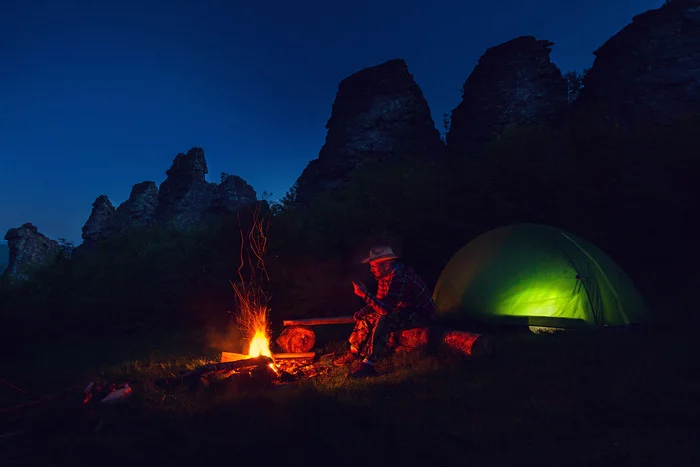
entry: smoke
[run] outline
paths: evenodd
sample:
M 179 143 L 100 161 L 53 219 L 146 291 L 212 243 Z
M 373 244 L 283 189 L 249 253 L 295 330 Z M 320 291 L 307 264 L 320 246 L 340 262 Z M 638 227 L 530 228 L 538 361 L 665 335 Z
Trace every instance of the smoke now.
M 222 351 L 240 353 L 244 353 L 244 341 L 242 333 L 233 321 L 234 320 L 229 320 L 226 325 L 214 327 L 212 326 L 207 329 L 207 337 L 210 347 L 218 351 Z

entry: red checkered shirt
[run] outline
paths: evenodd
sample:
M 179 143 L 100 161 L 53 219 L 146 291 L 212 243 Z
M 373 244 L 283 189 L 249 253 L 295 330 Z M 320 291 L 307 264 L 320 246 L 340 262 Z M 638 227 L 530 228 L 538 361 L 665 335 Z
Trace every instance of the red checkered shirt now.
M 371 310 L 382 315 L 387 315 L 395 311 L 410 310 L 417 313 L 427 320 L 434 320 L 436 312 L 436 307 L 428 288 L 422 279 L 412 270 L 398 262 L 389 275 L 379 280 L 377 293 L 375 297 L 368 293 L 363 299 Z

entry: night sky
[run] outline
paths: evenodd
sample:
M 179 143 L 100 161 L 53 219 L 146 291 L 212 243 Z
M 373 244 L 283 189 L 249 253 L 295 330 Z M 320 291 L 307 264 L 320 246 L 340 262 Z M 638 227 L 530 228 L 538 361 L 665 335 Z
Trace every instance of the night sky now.
M 325 138 L 325 129 L 339 81 L 358 70 L 395 58 L 404 58 L 428 100 L 437 126 L 441 129 L 442 116 L 460 103 L 460 87 L 487 48 L 524 34 L 554 41 L 552 59 L 563 71 L 591 66 L 595 49 L 631 21 L 633 15 L 662 5 L 663 0 L 597 0 L 566 2 L 560 0 L 420 1 L 273 1 L 69 1 L 3 1 L 0 24 L 0 239 L 8 229 L 31 221 L 43 234 L 80 243 L 81 229 L 97 196 L 105 193 L 116 207 L 128 197 L 132 185 L 148 179 L 160 184 L 175 155 L 196 146 L 204 148 L 209 167 L 208 181 L 218 181 L 222 171 L 242 176 L 261 194 L 266 189 L 275 199 L 283 196 L 309 161 L 316 158 Z

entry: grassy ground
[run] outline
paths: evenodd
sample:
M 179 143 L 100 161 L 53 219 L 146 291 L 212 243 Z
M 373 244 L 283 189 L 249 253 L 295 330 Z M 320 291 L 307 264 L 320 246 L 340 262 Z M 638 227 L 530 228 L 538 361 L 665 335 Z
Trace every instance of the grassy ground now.
M 403 355 L 385 359 L 378 367 L 383 376 L 368 381 L 347 381 L 343 369 L 295 384 L 249 393 L 234 391 L 161 391 L 150 384 L 154 379 L 216 359 L 216 353 L 206 347 L 203 333 L 134 336 L 70 346 L 47 353 L 39 347 L 10 363 L 3 358 L 1 378 L 28 392 L 61 394 L 58 398 L 25 411 L 0 413 L 0 434 L 17 431 L 21 433 L 0 438 L 5 465 L 237 465 L 253 463 L 267 465 L 375 465 L 381 462 L 434 465 L 700 465 L 700 453 L 694 433 L 700 410 L 696 360 L 698 346 L 690 334 L 659 330 L 601 334 L 569 334 L 537 336 L 511 333 L 496 336 L 494 354 L 489 358 L 469 360 L 445 353 Z M 105 408 L 95 415 L 104 422 L 97 432 L 80 403 L 82 384 L 96 376 L 137 381 L 135 395 L 127 404 Z M 32 398 L 6 386 L 0 390 L 5 406 Z M 75 390 L 59 393 L 57 389 L 79 382 Z M 338 349 L 338 344 L 329 344 L 325 350 Z

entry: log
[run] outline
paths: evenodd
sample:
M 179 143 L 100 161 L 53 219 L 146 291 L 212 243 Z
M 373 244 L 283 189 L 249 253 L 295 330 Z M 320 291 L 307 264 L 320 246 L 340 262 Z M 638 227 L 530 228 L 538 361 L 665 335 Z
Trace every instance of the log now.
M 394 332 L 390 336 L 387 344 L 387 348 L 397 351 L 409 351 L 427 347 L 431 341 L 431 337 L 436 331 L 428 327 L 418 327 Z
M 492 354 L 492 340 L 490 336 L 460 331 L 448 331 L 443 335 L 442 340 L 447 347 L 453 350 L 468 356 L 486 356 Z
M 296 326 L 300 325 L 305 326 L 324 325 L 341 324 L 353 324 L 356 322 L 352 316 L 342 316 L 340 317 L 314 318 L 305 319 L 287 320 L 283 320 L 283 326 Z
M 187 383 L 191 384 L 195 381 L 199 381 L 204 376 L 210 373 L 235 370 L 250 367 L 267 368 L 273 361 L 270 357 L 260 356 L 258 357 L 238 360 L 234 361 L 208 364 L 199 367 L 195 369 L 181 374 L 172 378 L 161 379 L 156 382 L 156 386 L 161 387 L 171 385 L 175 383 Z
M 301 359 L 313 359 L 317 355 L 313 352 L 304 352 L 302 353 L 280 353 L 272 355 L 273 360 Z
M 230 370 L 247 367 L 258 366 L 266 366 L 273 362 L 271 357 L 262 356 L 251 358 L 228 362 L 215 363 L 204 365 L 193 370 L 189 373 L 199 372 L 200 374 L 215 371 Z
M 419 327 L 395 332 L 390 337 L 387 347 L 392 348 L 396 351 L 410 351 L 425 348 L 434 343 L 439 343 L 456 352 L 469 356 L 477 357 L 490 355 L 492 352 L 492 341 L 491 336 L 454 330 L 447 330 L 436 327 Z
M 281 333 L 276 342 L 284 353 L 294 353 L 309 352 L 313 347 L 315 343 L 315 333 L 310 327 L 306 326 L 297 325 L 284 328 Z
M 228 352 L 222 352 L 220 361 L 223 363 L 224 362 L 232 362 L 242 360 L 250 359 L 253 358 L 248 355 L 238 353 Z

